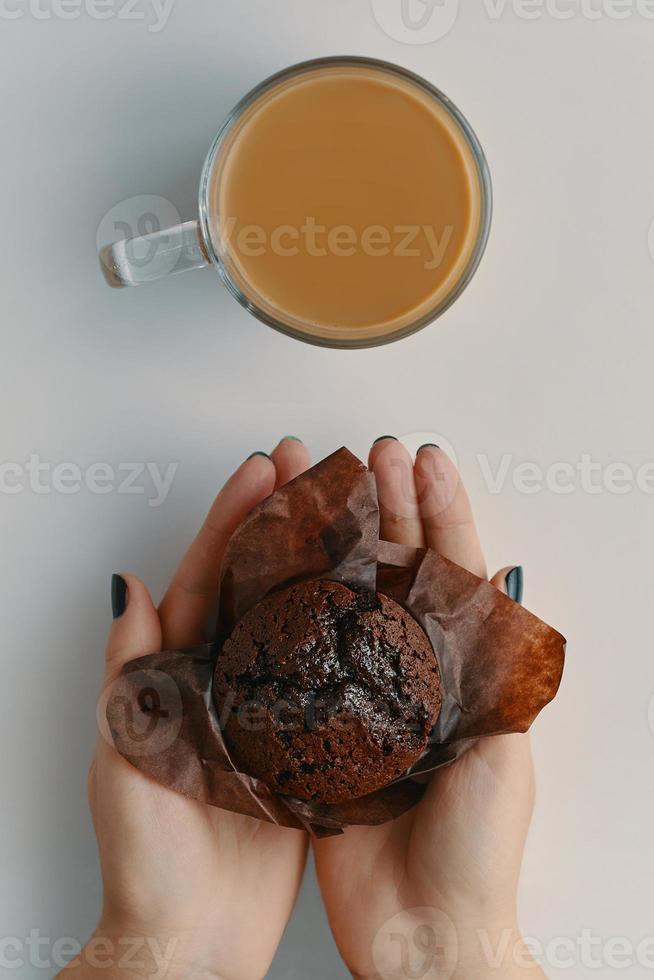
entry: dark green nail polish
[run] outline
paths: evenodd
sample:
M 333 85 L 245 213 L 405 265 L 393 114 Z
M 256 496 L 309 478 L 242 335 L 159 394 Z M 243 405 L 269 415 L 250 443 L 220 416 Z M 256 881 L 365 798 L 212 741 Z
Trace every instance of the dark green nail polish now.
M 386 439 L 389 439 L 394 441 L 398 441 L 396 437 L 391 435 L 383 435 L 374 440 L 373 446 L 374 445 L 378 444 L 377 443 Z
M 524 575 L 522 566 L 516 566 L 507 575 L 505 580 L 507 595 L 516 602 L 521 604 L 523 599 L 524 585 Z
M 299 443 L 302 444 L 302 440 L 298 437 L 293 435 L 284 435 L 280 441 L 281 442 L 288 440 L 294 441 Z
M 270 455 L 268 453 L 261 451 L 256 451 L 253 453 L 249 455 L 251 456 L 248 456 L 246 461 L 253 458 L 257 456 L 261 456 L 270 459 Z
M 111 599 L 113 619 L 117 619 L 122 616 L 126 609 L 128 601 L 128 588 L 125 580 L 120 574 L 113 574 L 111 582 Z
M 440 449 L 440 448 L 437 444 L 431 443 L 427 443 L 422 445 L 418 448 L 416 455 L 420 453 L 423 449 L 429 448 Z

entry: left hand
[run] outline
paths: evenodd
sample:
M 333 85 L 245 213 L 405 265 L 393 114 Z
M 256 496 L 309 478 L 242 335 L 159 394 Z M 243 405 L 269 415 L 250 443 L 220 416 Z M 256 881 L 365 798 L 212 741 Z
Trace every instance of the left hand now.
M 295 901 L 303 873 L 308 843 L 307 834 L 202 804 L 170 790 L 145 776 L 122 758 L 101 734 L 89 775 L 89 798 L 99 846 L 105 901 L 96 934 L 69 970 L 80 980 L 163 976 L 155 955 L 167 957 L 165 979 L 260 980 L 266 975 Z M 202 630 L 216 597 L 224 548 L 235 528 L 258 502 L 309 466 L 309 454 L 301 443 L 286 439 L 269 456 L 255 455 L 243 463 L 218 495 L 198 535 L 185 556 L 157 612 L 145 585 L 133 576 L 125 576 L 128 603 L 111 628 L 106 657 L 106 688 L 117 678 L 126 662 L 145 654 L 203 642 Z M 128 937 L 139 937 L 140 945 L 129 962 L 120 965 L 120 955 L 126 957 Z

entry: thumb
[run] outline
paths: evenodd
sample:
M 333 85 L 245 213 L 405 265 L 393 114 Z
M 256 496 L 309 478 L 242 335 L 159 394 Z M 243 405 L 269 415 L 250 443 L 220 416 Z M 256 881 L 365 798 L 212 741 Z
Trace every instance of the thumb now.
M 120 673 L 124 665 L 135 658 L 161 650 L 162 642 L 162 633 L 159 618 L 149 592 L 145 585 L 136 576 L 115 574 L 112 578 L 111 591 L 112 607 L 114 619 L 110 632 L 106 649 L 105 670 L 105 685 L 113 682 Z
M 493 585 L 512 599 L 522 605 L 524 587 L 524 574 L 522 566 L 507 566 L 498 571 L 490 580 Z

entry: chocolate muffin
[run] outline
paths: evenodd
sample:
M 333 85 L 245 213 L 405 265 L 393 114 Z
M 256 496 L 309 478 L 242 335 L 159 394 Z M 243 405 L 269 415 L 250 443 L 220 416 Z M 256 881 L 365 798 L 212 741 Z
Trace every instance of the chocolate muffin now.
M 384 594 L 356 591 L 334 581 L 314 580 L 274 593 L 252 608 L 236 626 L 219 655 L 214 675 L 214 696 L 226 742 L 237 768 L 266 782 L 275 792 L 303 799 L 333 804 L 360 797 L 388 784 L 412 766 L 424 751 L 441 705 L 440 677 L 432 645 L 420 625 L 400 606 Z

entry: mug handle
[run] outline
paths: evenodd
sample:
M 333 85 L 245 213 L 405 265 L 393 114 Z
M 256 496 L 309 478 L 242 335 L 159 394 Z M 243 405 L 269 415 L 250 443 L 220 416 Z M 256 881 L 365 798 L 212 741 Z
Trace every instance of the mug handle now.
M 107 245 L 100 250 L 99 257 L 105 278 L 110 286 L 117 288 L 136 286 L 193 269 L 201 268 L 211 264 L 204 244 L 199 221 L 192 220 L 170 228 Z

